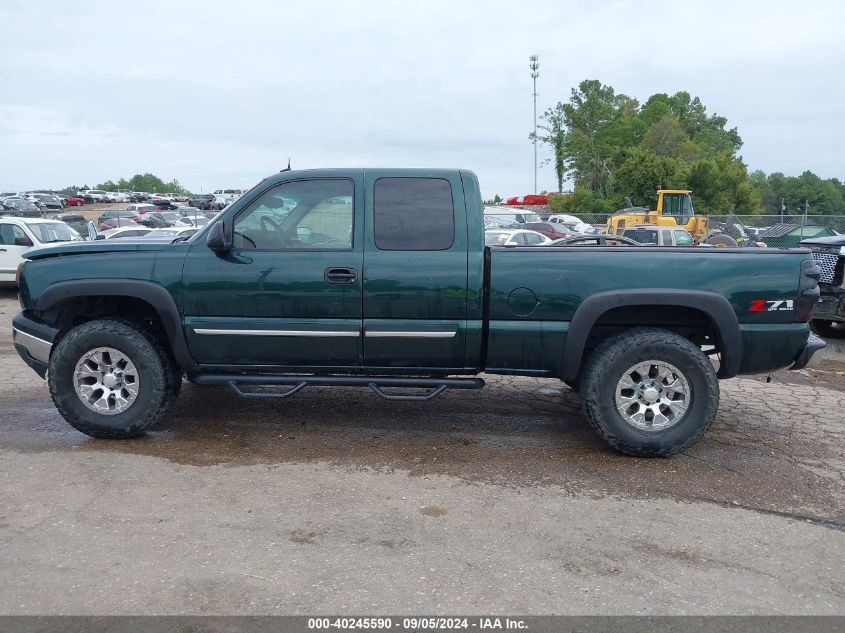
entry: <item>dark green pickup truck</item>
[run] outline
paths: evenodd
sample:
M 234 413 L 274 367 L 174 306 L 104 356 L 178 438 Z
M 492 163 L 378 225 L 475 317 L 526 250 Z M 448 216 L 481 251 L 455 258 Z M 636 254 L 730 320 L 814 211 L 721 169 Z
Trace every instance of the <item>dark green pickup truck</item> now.
M 18 275 L 22 310 L 13 320 L 13 342 L 24 361 L 47 380 L 56 408 L 73 427 L 94 437 L 123 438 L 140 435 L 164 413 L 177 396 L 184 377 L 198 384 L 228 384 L 241 395 L 286 397 L 306 386 L 366 386 L 388 399 L 427 400 L 448 388 L 471 389 L 483 387 L 479 372 L 557 378 L 580 390 L 586 418 L 618 451 L 641 456 L 664 456 L 686 449 L 702 435 L 714 419 L 719 399 L 718 378 L 804 366 L 824 343 L 809 333 L 808 322 L 818 298 L 818 270 L 808 250 L 590 247 L 485 247 L 482 200 L 474 173 L 461 170 L 342 169 L 282 172 L 261 182 L 190 239 L 171 243 L 107 241 L 59 246 L 30 252 Z

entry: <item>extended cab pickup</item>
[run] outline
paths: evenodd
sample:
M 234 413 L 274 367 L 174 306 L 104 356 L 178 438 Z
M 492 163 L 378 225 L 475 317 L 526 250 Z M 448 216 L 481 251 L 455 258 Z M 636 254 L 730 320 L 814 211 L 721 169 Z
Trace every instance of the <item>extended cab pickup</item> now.
M 462 170 L 340 169 L 284 172 L 261 181 L 190 239 L 168 243 L 101 241 L 41 249 L 28 253 L 19 275 L 21 310 L 13 319 L 13 342 L 24 361 L 47 380 L 56 408 L 73 427 L 95 437 L 122 438 L 140 435 L 165 412 L 178 394 L 183 377 L 198 384 L 227 384 L 241 394 L 287 396 L 306 386 L 365 386 L 390 399 L 428 399 L 449 388 L 472 389 L 483 386 L 480 372 L 561 379 L 580 392 L 586 417 L 614 448 L 640 457 L 670 455 L 691 446 L 711 424 L 719 402 L 718 378 L 805 366 L 823 343 L 809 332 L 808 322 L 818 298 L 818 269 L 807 250 L 589 247 L 485 247 L 483 209 L 476 175 Z M 397 388 L 428 389 L 427 394 L 397 394 Z

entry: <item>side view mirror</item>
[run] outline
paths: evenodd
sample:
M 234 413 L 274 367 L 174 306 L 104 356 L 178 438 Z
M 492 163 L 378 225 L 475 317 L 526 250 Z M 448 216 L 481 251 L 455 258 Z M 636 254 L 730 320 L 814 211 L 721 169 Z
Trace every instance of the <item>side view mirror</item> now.
M 24 236 L 17 236 L 14 241 L 14 245 L 17 246 L 28 247 L 32 247 L 33 243 L 28 237 Z
M 227 227 L 225 222 L 221 220 L 214 223 L 210 229 L 207 236 L 207 247 L 218 254 L 226 253 L 230 251 L 232 247 L 232 238 L 231 229 Z
M 101 234 L 97 234 L 95 238 L 93 239 L 98 240 L 105 240 L 105 235 Z

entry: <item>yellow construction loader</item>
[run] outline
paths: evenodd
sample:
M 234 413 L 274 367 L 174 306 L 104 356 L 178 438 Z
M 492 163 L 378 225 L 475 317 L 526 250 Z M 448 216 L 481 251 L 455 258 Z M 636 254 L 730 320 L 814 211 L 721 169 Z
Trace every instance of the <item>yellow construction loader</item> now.
M 619 235 L 628 227 L 641 224 L 652 224 L 660 226 L 685 228 L 699 243 L 704 243 L 719 247 L 736 247 L 738 244 L 736 240 L 727 234 L 709 229 L 706 217 L 694 215 L 692 190 L 666 190 L 660 189 L 656 192 L 658 196 L 657 207 L 654 211 L 644 207 L 635 207 L 628 198 L 625 198 L 627 207 L 611 215 L 607 222 L 607 234 Z

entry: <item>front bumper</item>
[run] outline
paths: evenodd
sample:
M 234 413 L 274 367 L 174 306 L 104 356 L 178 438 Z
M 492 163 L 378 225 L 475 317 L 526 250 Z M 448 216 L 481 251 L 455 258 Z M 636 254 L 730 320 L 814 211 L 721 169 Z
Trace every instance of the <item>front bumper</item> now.
M 24 362 L 28 365 L 42 378 L 46 377 L 51 352 L 58 330 L 37 320 L 26 311 L 22 311 L 15 315 L 12 322 L 12 336 L 14 347 Z
M 815 367 L 819 365 L 821 361 L 821 356 L 818 352 L 826 347 L 825 341 L 811 333 L 810 333 L 807 343 L 797 357 L 792 366 L 789 367 L 790 370 L 796 370 Z

